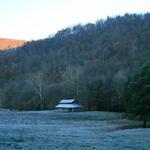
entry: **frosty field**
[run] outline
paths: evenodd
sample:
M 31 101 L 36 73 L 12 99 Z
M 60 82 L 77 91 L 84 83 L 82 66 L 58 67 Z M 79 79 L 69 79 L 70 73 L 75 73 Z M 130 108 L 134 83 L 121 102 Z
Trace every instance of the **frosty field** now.
M 120 113 L 102 112 L 88 112 L 64 113 L 52 111 L 48 111 L 16 112 L 4 112 L 0 111 L 0 150 L 150 150 L 150 128 L 144 129 L 140 128 L 134 129 L 125 129 L 129 126 L 138 126 L 142 122 L 132 121 L 128 120 L 122 117 Z

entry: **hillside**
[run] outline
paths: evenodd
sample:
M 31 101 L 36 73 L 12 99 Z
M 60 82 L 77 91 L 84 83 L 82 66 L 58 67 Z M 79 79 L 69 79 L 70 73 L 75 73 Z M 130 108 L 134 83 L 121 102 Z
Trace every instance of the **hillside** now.
M 58 31 L 56 35 L 50 37 L 42 40 L 28 42 L 14 51 L 4 52 L 0 52 L 0 95 L 2 107 L 13 109 L 28 110 L 47 109 L 52 108 L 61 98 L 76 98 L 87 110 L 97 110 L 120 111 L 122 110 L 121 99 L 128 77 L 138 70 L 140 66 L 150 59 L 150 13 L 143 14 L 145 15 L 130 14 L 126 14 L 123 16 L 117 16 L 114 18 L 109 17 L 105 20 L 99 20 L 94 24 L 90 23 L 85 25 L 77 25 L 73 27 Z
M 9 39 L 1 38 L 0 39 L 0 50 L 8 49 L 13 48 L 17 48 L 15 47 L 22 46 L 24 44 L 25 44 L 26 41 L 22 40 Z

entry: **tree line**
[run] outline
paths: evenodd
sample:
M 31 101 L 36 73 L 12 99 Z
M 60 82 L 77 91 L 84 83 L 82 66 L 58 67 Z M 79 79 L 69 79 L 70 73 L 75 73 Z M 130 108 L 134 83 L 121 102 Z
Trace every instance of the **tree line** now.
M 123 16 L 109 17 L 105 20 L 99 20 L 94 23 L 89 23 L 85 25 L 79 24 L 59 31 L 54 35 L 42 40 L 32 41 L 28 42 L 24 45 L 15 49 L 11 49 L 6 51 L 0 52 L 0 101 L 1 107 L 20 110 L 32 110 L 53 109 L 59 100 L 63 98 L 75 98 L 88 110 L 95 111 L 93 110 L 124 111 L 125 109 L 125 105 L 122 101 L 126 85 L 129 77 L 136 73 L 143 64 L 150 59 L 150 14 L 148 13 L 142 15 L 138 14 L 126 14 Z

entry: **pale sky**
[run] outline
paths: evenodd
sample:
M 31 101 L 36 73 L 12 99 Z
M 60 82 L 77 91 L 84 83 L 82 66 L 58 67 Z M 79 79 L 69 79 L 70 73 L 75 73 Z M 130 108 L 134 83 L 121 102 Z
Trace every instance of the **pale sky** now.
M 7 38 L 11 38 L 27 40 L 33 40 L 45 38 L 51 34 L 55 34 L 58 30 L 81 23 L 81 24 L 85 24 L 90 22 L 92 23 L 100 19 L 105 19 L 110 16 L 122 15 L 126 13 L 143 13 L 150 12 L 150 0 L 0 0 L 0 37 Z

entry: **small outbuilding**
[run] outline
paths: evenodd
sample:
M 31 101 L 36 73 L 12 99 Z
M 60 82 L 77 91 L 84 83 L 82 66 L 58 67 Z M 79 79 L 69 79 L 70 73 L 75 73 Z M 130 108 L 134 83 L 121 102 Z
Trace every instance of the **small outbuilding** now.
M 60 100 L 59 104 L 54 107 L 58 110 L 64 111 L 73 112 L 81 111 L 82 110 L 82 106 L 79 104 L 77 100 L 73 99 L 64 99 Z

